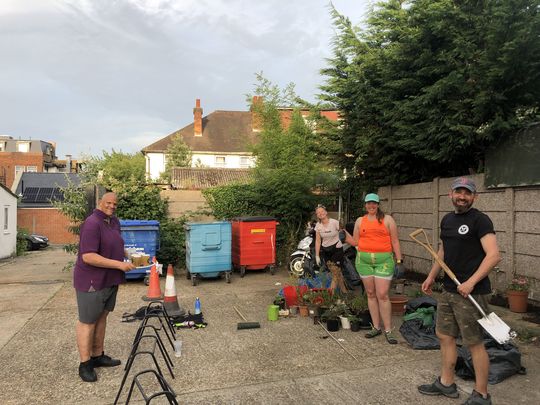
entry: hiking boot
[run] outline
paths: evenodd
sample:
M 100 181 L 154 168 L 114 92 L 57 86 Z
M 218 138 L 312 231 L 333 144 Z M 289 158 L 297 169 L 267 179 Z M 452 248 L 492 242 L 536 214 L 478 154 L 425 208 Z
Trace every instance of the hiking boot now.
M 446 386 L 442 384 L 438 376 L 434 383 L 430 384 L 421 385 L 417 387 L 419 392 L 426 395 L 433 395 L 431 396 L 443 395 L 450 398 L 459 398 L 459 393 L 458 393 L 456 384 L 454 383 L 449 386 Z
M 95 372 L 92 360 L 89 360 L 85 362 L 81 362 L 79 366 L 79 375 L 83 381 L 88 382 L 93 382 L 97 381 L 97 376 Z
M 463 404 L 464 405 L 491 405 L 492 403 L 490 394 L 487 394 L 487 398 L 485 398 L 479 393 L 475 390 L 474 389 L 472 393 L 469 397 Z
M 121 362 L 120 360 L 111 358 L 110 356 L 106 355 L 102 352 L 103 353 L 99 356 L 91 357 L 91 359 L 93 363 L 93 367 L 113 367 L 118 366 L 122 363 Z
M 366 338 L 373 338 L 382 334 L 382 331 L 383 330 L 372 327 L 372 329 L 368 332 L 365 335 Z
M 393 334 L 392 331 L 385 331 L 385 337 L 388 343 L 391 344 L 397 344 L 398 342 L 396 338 Z

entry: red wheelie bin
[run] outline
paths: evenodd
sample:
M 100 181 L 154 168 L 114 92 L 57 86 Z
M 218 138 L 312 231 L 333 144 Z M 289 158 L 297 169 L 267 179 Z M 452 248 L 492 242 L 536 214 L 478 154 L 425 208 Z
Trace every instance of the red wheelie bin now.
M 232 220 L 232 260 L 233 268 L 239 271 L 241 277 L 244 277 L 246 270 L 257 270 L 268 269 L 272 275 L 276 272 L 276 228 L 278 223 L 274 217 L 241 217 Z

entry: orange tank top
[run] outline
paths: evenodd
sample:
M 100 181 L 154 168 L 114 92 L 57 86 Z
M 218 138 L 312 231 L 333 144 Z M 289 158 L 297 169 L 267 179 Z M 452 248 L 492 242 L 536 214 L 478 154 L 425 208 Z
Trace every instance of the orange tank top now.
M 380 223 L 376 219 L 372 221 L 368 220 L 367 215 L 365 215 L 360 222 L 359 233 L 358 250 L 362 252 L 373 253 L 383 253 L 392 252 L 392 248 L 390 234 L 384 222 Z

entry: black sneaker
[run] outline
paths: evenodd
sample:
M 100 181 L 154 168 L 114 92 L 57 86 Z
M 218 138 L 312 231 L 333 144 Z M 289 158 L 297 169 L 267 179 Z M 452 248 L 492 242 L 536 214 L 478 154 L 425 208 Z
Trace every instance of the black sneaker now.
M 90 357 L 93 363 L 93 367 L 113 367 L 121 365 L 121 361 L 117 359 L 114 359 L 109 356 L 103 353 L 99 356 L 94 357 Z
M 434 383 L 430 384 L 421 385 L 417 387 L 419 392 L 426 395 L 433 395 L 431 396 L 443 395 L 450 398 L 459 398 L 459 393 L 458 393 L 456 384 L 454 383 L 449 386 L 446 386 L 442 384 L 438 376 Z
M 97 381 L 97 376 L 94 369 L 93 362 L 92 360 L 89 360 L 85 362 L 81 362 L 79 366 L 79 375 L 83 381 L 88 382 L 93 382 Z
M 479 393 L 475 390 L 474 389 L 472 393 L 470 396 L 463 404 L 464 405 L 491 405 L 492 403 L 490 394 L 487 394 L 487 398 L 485 398 Z

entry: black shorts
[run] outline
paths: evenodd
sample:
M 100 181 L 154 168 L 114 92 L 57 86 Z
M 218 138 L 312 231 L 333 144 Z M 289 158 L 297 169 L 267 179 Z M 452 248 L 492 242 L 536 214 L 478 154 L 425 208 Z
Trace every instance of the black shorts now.
M 109 287 L 98 291 L 88 292 L 83 292 L 76 290 L 76 294 L 78 309 L 79 321 L 86 324 L 95 324 L 104 311 L 112 312 L 115 308 L 116 298 L 118 290 L 118 285 Z
M 340 265 L 343 259 L 343 248 L 341 247 L 337 248 L 335 243 L 335 245 L 329 246 L 327 247 L 321 246 L 321 250 L 320 252 L 321 258 L 325 263 L 328 261 L 334 262 L 338 265 Z

